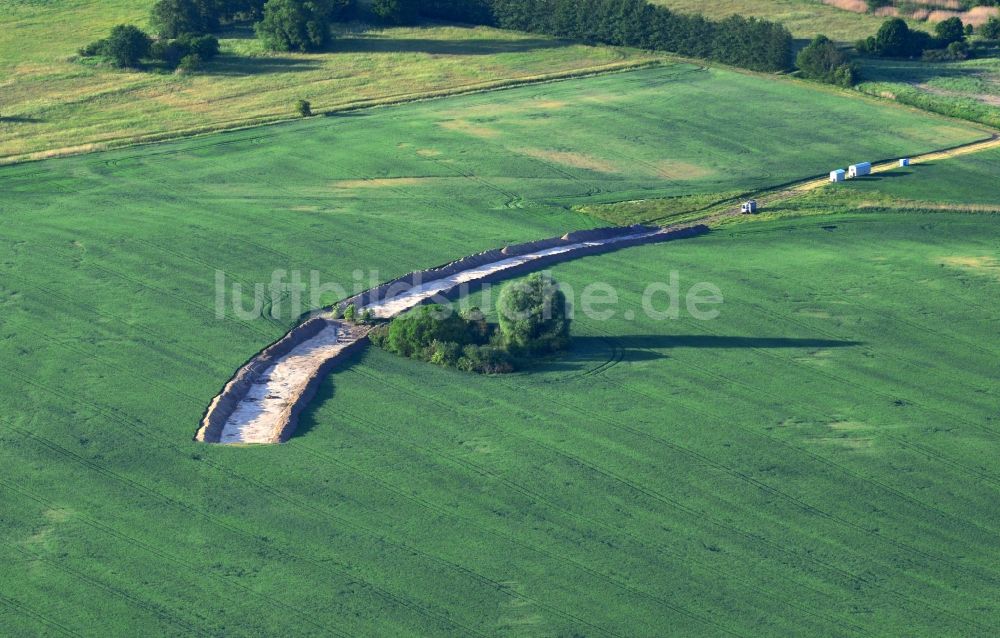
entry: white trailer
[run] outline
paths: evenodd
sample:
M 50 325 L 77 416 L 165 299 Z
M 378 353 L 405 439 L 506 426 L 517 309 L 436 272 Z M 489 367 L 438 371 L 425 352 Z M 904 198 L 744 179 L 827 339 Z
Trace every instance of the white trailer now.
M 848 176 L 851 178 L 857 178 L 863 176 L 870 175 L 872 166 L 870 162 L 861 163 L 849 166 L 848 171 Z
M 846 171 L 843 169 L 836 169 L 838 170 L 831 171 L 829 177 L 829 181 L 832 183 L 836 183 L 845 181 L 846 177 Z
M 741 212 L 744 214 L 755 214 L 758 209 L 758 202 L 755 200 L 749 200 L 741 205 Z
M 902 167 L 906 167 L 910 166 L 910 159 L 908 158 L 903 158 L 899 160 L 899 166 Z

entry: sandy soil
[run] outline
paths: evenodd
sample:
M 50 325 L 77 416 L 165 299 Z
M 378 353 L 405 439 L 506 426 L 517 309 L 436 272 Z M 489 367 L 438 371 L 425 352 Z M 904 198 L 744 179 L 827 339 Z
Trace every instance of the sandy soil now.
M 267 369 L 241 400 L 223 428 L 220 444 L 260 444 L 277 443 L 288 422 L 289 410 L 302 396 L 309 382 L 325 363 L 336 357 L 346 348 L 357 341 L 361 334 L 351 334 L 347 325 L 331 320 L 330 324 L 314 337 L 302 343 Z M 369 304 L 365 308 L 371 310 L 377 318 L 391 318 L 414 307 L 437 294 L 446 292 L 462 284 L 478 281 L 490 275 L 546 257 L 563 254 L 568 255 L 581 249 L 648 237 L 668 232 L 664 228 L 635 234 L 569 244 L 505 259 L 462 271 L 449 277 L 426 282 L 388 300 Z

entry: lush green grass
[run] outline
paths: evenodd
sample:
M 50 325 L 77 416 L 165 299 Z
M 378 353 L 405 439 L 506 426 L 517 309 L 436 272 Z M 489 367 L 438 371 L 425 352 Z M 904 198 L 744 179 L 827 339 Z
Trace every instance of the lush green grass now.
M 512 81 L 627 66 L 662 57 L 644 52 L 607 47 L 588 47 L 537 36 L 484 28 L 434 27 L 362 31 L 358 24 L 339 28 L 330 52 L 308 55 L 267 53 L 246 27 L 222 35 L 222 55 L 197 74 L 125 72 L 74 59 L 78 48 L 104 35 L 112 25 L 127 22 L 145 26 L 153 0 L 71 0 L 57 2 L 0 1 L 0 117 L 0 160 L 80 151 L 103 146 L 291 118 L 297 99 L 309 99 L 316 110 L 337 109 L 359 104 L 385 102 L 462 89 L 503 85 Z
M 704 239 L 632 250 L 559 267 L 556 275 L 578 286 L 597 279 L 614 283 L 629 306 L 647 283 L 678 267 L 685 282 L 714 281 L 728 297 L 721 321 L 709 323 L 579 322 L 577 351 L 543 370 L 507 379 L 477 378 L 371 352 L 358 366 L 335 376 L 297 439 L 288 446 L 248 449 L 209 447 L 189 440 L 208 401 L 241 363 L 295 321 L 215 319 L 215 270 L 248 288 L 279 270 L 320 270 L 323 282 L 354 283 L 354 270 L 378 270 L 380 279 L 510 241 L 543 237 L 599 223 L 569 207 L 648 194 L 680 197 L 789 181 L 852 158 L 915 152 L 979 136 L 972 128 L 784 83 L 680 66 L 412 105 L 127 150 L 0 168 L 0 306 L 1 490 L 0 634 L 58 633 L 58 627 L 87 635 L 194 634 L 496 635 L 713 634 L 727 628 L 739 634 L 974 633 L 995 623 L 995 479 L 996 345 L 993 336 L 996 236 L 986 218 L 961 217 L 927 230 L 908 222 L 794 224 L 723 232 Z M 830 113 L 829 126 L 814 131 L 815 113 Z M 859 345 L 773 339 L 860 341 Z
M 1000 58 L 983 58 L 959 62 L 932 63 L 915 61 L 869 59 L 864 61 L 864 82 L 857 87 L 861 92 L 888 98 L 923 109 L 990 125 L 1000 128 Z

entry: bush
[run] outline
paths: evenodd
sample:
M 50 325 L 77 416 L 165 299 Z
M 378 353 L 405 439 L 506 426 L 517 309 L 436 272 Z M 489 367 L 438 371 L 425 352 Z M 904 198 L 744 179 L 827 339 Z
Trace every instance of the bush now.
M 568 347 L 570 323 L 567 312 L 565 296 L 552 279 L 540 273 L 534 273 L 524 280 L 507 284 L 502 290 L 498 300 L 499 326 L 505 342 L 509 349 L 515 352 L 539 353 L 554 352 Z
M 198 70 L 203 64 L 203 59 L 196 53 L 190 53 L 181 59 L 178 65 L 178 69 L 188 72 L 192 72 Z
M 357 312 L 355 305 L 352 303 L 347 306 L 344 310 L 343 317 L 345 321 L 352 322 L 355 320 Z
M 178 38 L 173 40 L 160 39 L 152 43 L 149 53 L 149 57 L 161 61 L 169 68 L 182 68 L 187 71 L 193 71 L 216 56 L 219 51 L 219 42 L 214 36 L 206 35 L 185 34 Z
M 218 22 L 214 8 L 209 6 L 202 0 L 160 0 L 152 6 L 150 17 L 150 24 L 154 31 L 162 38 L 175 38 L 187 33 L 201 33 L 211 31 L 218 27 Z
M 371 6 L 372 12 L 381 20 L 390 24 L 397 25 L 401 25 L 412 24 L 416 22 L 418 17 L 418 6 L 416 0 L 373 0 Z
M 103 55 L 107 45 L 107 39 L 102 39 L 84 46 L 78 50 L 78 54 L 82 57 L 91 57 Z
M 983 25 L 980 29 L 980 34 L 984 39 L 991 40 L 1000 40 L 1000 18 L 994 16 L 990 18 L 988 22 Z
M 942 46 L 957 42 L 964 41 L 965 37 L 965 31 L 964 26 L 960 18 L 956 17 L 952 17 L 938 23 L 935 28 L 936 35 Z
M 945 49 L 936 49 L 925 51 L 922 57 L 923 60 L 935 62 L 938 61 L 958 61 L 968 59 L 971 54 L 971 49 L 968 43 L 964 41 L 951 42 Z
M 108 57 L 115 65 L 122 68 L 129 67 L 136 67 L 142 58 L 147 56 L 151 45 L 151 40 L 147 34 L 133 25 L 118 25 L 113 28 L 109 36 L 101 47 L 101 54 Z
M 311 103 L 308 101 L 299 99 L 296 104 L 296 112 L 302 117 L 308 117 L 312 116 Z
M 819 35 L 806 47 L 798 54 L 796 63 L 804 77 L 841 86 L 850 87 L 856 83 L 857 74 L 857 68 L 839 48 L 825 36 Z
M 256 32 L 267 48 L 276 51 L 312 51 L 320 49 L 328 43 L 330 36 L 330 23 L 337 6 L 328 0 L 269 0 L 264 7 L 263 20 L 255 25 Z

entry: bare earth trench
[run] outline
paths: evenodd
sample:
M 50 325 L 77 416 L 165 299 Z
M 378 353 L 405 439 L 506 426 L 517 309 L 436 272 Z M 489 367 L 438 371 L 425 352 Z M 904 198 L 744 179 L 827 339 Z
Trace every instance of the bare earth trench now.
M 229 444 L 260 444 L 277 443 L 286 439 L 298 413 L 314 392 L 309 391 L 324 375 L 332 363 L 355 350 L 353 346 L 366 337 L 368 331 L 362 327 L 335 320 L 330 312 L 320 317 L 327 323 L 318 333 L 295 346 L 286 354 L 277 358 L 256 377 L 231 409 L 219 434 L 213 435 L 211 424 L 213 411 L 219 409 L 226 392 L 232 392 L 230 386 L 214 401 L 196 438 L 201 441 Z M 471 284 L 516 268 L 520 270 L 533 262 L 551 263 L 556 260 L 573 258 L 583 251 L 620 244 L 628 245 L 671 239 L 678 229 L 659 228 L 635 233 L 556 246 L 472 267 L 450 275 L 413 286 L 397 295 L 360 306 L 358 310 L 370 310 L 375 317 L 385 319 L 394 317 L 438 295 L 444 294 L 464 284 Z
M 280 343 L 271 346 L 242 368 L 209 407 L 195 438 L 202 442 L 233 444 L 270 444 L 285 441 L 294 429 L 298 414 L 311 399 L 318 384 L 336 363 L 363 346 L 368 328 L 336 320 L 330 312 L 311 321 L 324 322 L 309 337 L 297 343 L 281 356 L 267 354 Z M 390 319 L 438 295 L 443 295 L 465 284 L 471 284 L 509 272 L 520 273 L 537 261 L 539 266 L 570 259 L 603 247 L 625 246 L 674 239 L 695 227 L 639 229 L 633 233 L 576 242 L 567 239 L 567 243 L 477 265 L 416 285 L 408 286 L 400 293 L 358 305 L 358 311 L 370 310 L 376 318 Z M 913 157 L 912 162 L 940 160 L 1000 146 L 1000 136 L 994 134 L 991 138 L 953 148 Z M 808 192 L 826 184 L 826 178 L 812 178 L 776 192 L 765 194 L 761 202 L 765 205 Z M 729 209 L 704 217 L 700 222 L 710 224 L 739 213 L 739 209 Z M 896 166 L 896 162 L 883 162 L 872 167 L 874 173 L 890 170 Z M 706 232 L 708 226 L 698 226 Z

